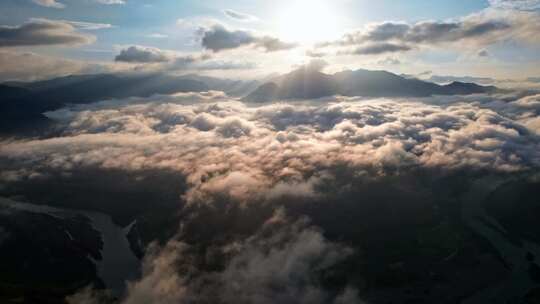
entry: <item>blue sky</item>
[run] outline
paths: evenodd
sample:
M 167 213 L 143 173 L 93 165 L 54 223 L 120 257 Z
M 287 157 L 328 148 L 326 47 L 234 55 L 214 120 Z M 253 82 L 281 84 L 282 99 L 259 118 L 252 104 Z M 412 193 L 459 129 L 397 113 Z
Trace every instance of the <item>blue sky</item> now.
M 121 51 L 132 46 L 152 48 L 146 51 L 167 53 L 168 58 L 190 55 L 199 58 L 206 56 L 220 62 L 249 62 L 250 66 L 258 65 L 258 71 L 250 71 L 254 75 L 284 71 L 313 59 L 305 54 L 325 54 L 316 57 L 326 61 L 332 69 L 358 68 L 383 69 L 413 74 L 429 70 L 439 74 L 507 77 L 538 76 L 540 56 L 538 39 L 531 38 L 539 14 L 536 0 L 461 0 L 457 1 L 427 0 L 394 1 L 388 0 L 346 0 L 326 1 L 286 0 L 264 1 L 242 0 L 231 1 L 219 0 L 115 0 L 123 3 L 103 4 L 112 0 L 1 0 L 0 5 L 0 26 L 19 27 L 37 18 L 60 22 L 83 22 L 109 25 L 90 30 L 76 26 L 74 31 L 95 37 L 86 43 L 55 43 L 14 45 L 0 46 L 0 52 L 25 52 L 60 59 L 67 59 L 96 64 L 115 65 L 114 69 L 126 68 L 113 60 Z M 428 22 L 439 24 L 453 22 L 463 31 L 470 30 L 471 22 L 485 22 L 479 26 L 490 26 L 497 22 L 510 28 L 496 28 L 491 33 L 457 38 L 450 32 L 447 42 L 432 37 L 430 41 L 408 41 L 392 38 L 388 41 L 374 40 L 343 46 L 344 33 L 355 32 L 359 35 L 388 22 L 412 25 Z M 214 50 L 200 43 L 202 36 L 211 33 L 212 24 L 219 24 L 227 30 L 226 34 L 242 31 L 255 38 L 234 48 Z M 277 39 L 281 42 L 296 45 L 288 50 L 270 51 L 260 44 L 264 37 Z M 394 44 L 392 50 L 376 48 L 377 54 L 373 52 L 374 43 Z M 226 9 L 253 19 L 232 18 L 223 13 Z M 507 3 L 525 3 L 528 7 L 508 7 Z M 317 43 L 325 43 L 334 45 L 323 49 L 316 47 Z M 490 55 L 474 59 L 474 53 Z M 411 27 L 409 36 L 419 29 Z M 376 64 L 390 61 L 399 64 Z M 245 71 L 236 74 L 248 75 Z M 471 17 L 482 13 L 482 17 Z M 513 30 L 526 34 L 516 34 Z M 497 30 L 501 36 L 497 40 Z

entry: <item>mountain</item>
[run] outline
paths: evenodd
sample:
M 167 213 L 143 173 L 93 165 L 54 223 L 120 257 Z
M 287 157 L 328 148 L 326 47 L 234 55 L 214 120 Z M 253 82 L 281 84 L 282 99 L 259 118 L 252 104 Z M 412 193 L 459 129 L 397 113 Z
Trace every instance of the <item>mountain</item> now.
M 189 74 L 187 75 L 179 76 L 180 79 L 189 79 L 199 81 L 207 85 L 211 90 L 222 91 L 226 93 L 230 96 L 244 96 L 255 89 L 260 85 L 259 81 L 253 80 L 246 81 L 240 80 L 223 79 L 214 77 L 204 76 L 193 74 Z
M 278 77 L 271 81 L 263 84 L 243 99 L 247 101 L 258 102 L 265 102 L 276 99 L 309 99 L 325 97 L 334 95 L 376 97 L 426 97 L 434 95 L 463 95 L 494 92 L 498 88 L 482 86 L 472 83 L 453 82 L 447 85 L 441 85 L 413 78 L 407 78 L 385 71 L 373 71 L 367 70 L 345 71 L 330 75 L 304 67 L 282 76 Z
M 141 74 L 137 75 L 125 74 L 97 74 L 93 75 L 73 75 L 35 82 L 10 82 L 0 85 L 0 133 L 9 133 L 13 130 L 21 131 L 23 129 L 30 132 L 48 121 L 42 113 L 60 108 L 68 104 L 84 104 L 109 99 L 117 99 L 133 97 L 146 97 L 156 94 L 172 94 L 180 92 L 200 92 L 212 90 L 224 91 L 232 96 L 242 96 L 254 90 L 260 83 L 253 81 L 243 81 L 223 79 L 194 75 L 175 76 L 163 74 Z
M 257 102 L 266 102 L 278 99 L 311 99 L 334 95 L 380 97 L 425 97 L 433 95 L 447 95 L 495 92 L 498 88 L 480 86 L 473 83 L 454 82 L 447 85 L 441 85 L 412 78 L 408 79 L 385 71 L 371 71 L 365 70 L 345 71 L 330 75 L 309 67 L 303 67 L 281 76 L 275 77 L 270 81 L 261 84 L 257 81 L 246 81 L 222 79 L 191 74 L 179 76 L 160 74 L 111 74 L 75 75 L 34 82 L 10 82 L 0 85 L 0 133 L 27 132 L 32 133 L 48 125 L 49 121 L 42 113 L 58 109 L 68 104 L 84 104 L 109 99 L 119 99 L 133 97 L 145 97 L 157 94 L 172 94 L 180 92 L 201 92 L 211 90 L 223 91 L 232 96 L 246 96 L 243 100 Z
M 12 86 L 4 85 L 0 84 L 0 97 L 3 99 L 8 99 L 17 98 L 26 95 L 29 91 L 23 88 Z

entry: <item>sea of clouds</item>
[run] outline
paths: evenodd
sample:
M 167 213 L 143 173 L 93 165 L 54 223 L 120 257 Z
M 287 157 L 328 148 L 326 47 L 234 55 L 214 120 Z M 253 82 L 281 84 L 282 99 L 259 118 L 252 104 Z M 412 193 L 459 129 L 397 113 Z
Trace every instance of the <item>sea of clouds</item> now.
M 184 215 L 176 236 L 164 244 L 153 243 L 146 251 L 141 279 L 129 284 L 123 303 L 210 303 L 217 299 L 222 303 L 359 303 L 358 291 L 347 282 L 342 282 L 338 288 L 326 288 L 320 279 L 320 273 L 338 265 L 356 251 L 345 242 L 325 238 L 325 227 L 316 226 L 306 215 L 289 216 L 289 210 L 307 202 L 322 202 L 321 208 L 334 208 L 330 201 L 352 191 L 359 184 L 391 177 L 399 179 L 393 185 L 410 186 L 409 178 L 420 171 L 436 177 L 463 172 L 474 175 L 527 176 L 536 179 L 540 161 L 540 95 L 529 93 L 412 99 L 373 99 L 337 97 L 311 101 L 287 101 L 264 104 L 249 104 L 231 98 L 220 92 L 206 92 L 105 101 L 88 105 L 76 105 L 45 114 L 56 123 L 54 136 L 35 139 L 5 139 L 0 143 L 1 187 L 50 178 L 56 174 L 68 175 L 74 170 L 88 169 L 121 170 L 134 174 L 150 170 L 175 172 L 185 178 L 187 189 L 178 199 L 178 210 Z M 187 240 L 189 225 L 210 231 L 204 238 L 205 254 Z M 72 303 L 90 303 L 99 301 L 95 291 L 88 289 L 69 298 Z M 221 222 L 206 215 L 214 210 L 232 210 L 236 218 L 230 222 Z M 260 220 L 248 228 L 234 228 L 232 222 L 249 220 L 253 215 Z M 219 261 L 220 266 L 211 266 L 212 261 Z

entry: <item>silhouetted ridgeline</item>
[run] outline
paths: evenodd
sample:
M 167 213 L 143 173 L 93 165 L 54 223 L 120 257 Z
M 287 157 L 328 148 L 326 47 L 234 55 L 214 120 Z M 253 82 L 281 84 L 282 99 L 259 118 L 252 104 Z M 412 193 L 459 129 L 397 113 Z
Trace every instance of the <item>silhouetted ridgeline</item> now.
M 265 102 L 277 99 L 304 99 L 317 98 L 335 95 L 377 97 L 426 97 L 434 95 L 465 95 L 481 93 L 492 93 L 497 91 L 497 87 L 489 86 L 482 86 L 472 83 L 453 82 L 447 85 L 441 85 L 416 79 L 405 78 L 385 71 L 371 71 L 367 70 L 345 71 L 330 75 L 307 68 L 301 68 L 290 73 L 277 78 L 270 82 L 264 84 L 246 97 L 245 101 L 260 102 Z

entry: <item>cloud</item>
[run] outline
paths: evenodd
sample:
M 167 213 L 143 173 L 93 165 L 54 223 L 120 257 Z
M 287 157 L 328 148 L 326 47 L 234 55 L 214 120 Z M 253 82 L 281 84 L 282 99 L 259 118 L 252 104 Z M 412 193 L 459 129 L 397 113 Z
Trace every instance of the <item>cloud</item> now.
M 476 54 L 480 57 L 489 57 L 489 52 L 486 50 L 481 50 Z
M 44 19 L 31 19 L 31 20 L 19 26 L 0 26 L 0 47 L 34 46 L 41 45 L 75 45 L 88 44 L 92 43 L 96 40 L 95 36 L 83 33 L 77 32 L 75 26 L 69 22 Z
M 136 46 L 132 46 L 121 50 L 120 54 L 115 57 L 115 61 L 119 62 L 140 63 L 147 63 L 166 62 L 172 60 L 172 56 L 168 53 L 161 50 L 157 48 L 150 47 Z
M 154 47 L 138 46 L 135 45 L 122 49 L 119 54 L 115 57 L 115 61 L 136 64 L 161 64 L 155 69 L 164 71 L 189 70 L 207 71 L 216 70 L 245 70 L 252 69 L 256 67 L 254 63 L 243 61 L 212 60 L 212 56 L 208 54 L 183 54 L 172 51 L 162 50 Z
M 208 49 L 214 52 L 221 52 L 219 51 L 234 49 L 246 46 L 252 46 L 256 48 L 260 48 L 267 52 L 271 52 L 290 49 L 296 47 L 296 44 L 283 42 L 277 38 L 266 36 L 260 36 L 248 31 L 238 30 L 229 30 L 224 26 L 219 24 L 215 24 L 208 28 L 200 28 L 201 42 L 202 46 L 206 49 Z
M 245 22 L 254 22 L 259 20 L 258 18 L 252 15 L 247 14 L 243 13 L 230 9 L 226 9 L 225 11 L 224 9 L 224 14 L 228 17 L 234 20 Z
M 402 52 L 411 50 L 411 47 L 404 45 L 400 45 L 388 43 L 377 43 L 359 47 L 353 50 L 351 54 L 362 55 L 374 55 L 387 53 Z
M 439 168 L 444 171 L 465 168 L 472 170 L 494 170 L 500 172 L 511 172 L 532 170 L 540 165 L 540 140 L 520 122 L 534 109 L 512 104 L 511 110 L 492 106 L 474 104 L 470 101 L 454 102 L 450 105 L 428 105 L 416 101 L 371 100 L 367 101 L 340 97 L 333 103 L 302 105 L 298 104 L 248 105 L 227 99 L 221 95 L 210 96 L 196 95 L 200 102 L 192 103 L 192 94 L 179 94 L 174 96 L 132 100 L 127 103 L 106 103 L 61 110 L 46 115 L 58 121 L 58 127 L 64 135 L 50 139 L 5 142 L 0 146 L 0 160 L 9 160 L 6 169 L 26 168 L 20 175 L 24 180 L 25 172 L 34 172 L 44 175 L 50 170 L 69 172 L 70 168 L 87 166 L 132 171 L 157 169 L 178 172 L 185 176 L 189 187 L 184 197 L 187 202 L 195 204 L 211 204 L 214 198 L 224 195 L 242 204 L 263 199 L 283 184 L 301 185 L 306 183 L 305 176 L 312 176 L 314 182 L 330 168 L 338 166 L 371 171 L 384 175 L 396 170 L 405 171 L 409 168 Z
M 320 72 L 324 70 L 329 64 L 328 62 L 322 59 L 312 59 L 306 64 L 297 68 L 302 68 L 308 71 Z
M 72 74 L 91 74 L 115 71 L 119 67 L 113 67 L 112 65 L 104 63 L 92 63 L 81 61 L 64 59 L 41 55 L 29 52 L 0 51 L 0 65 L 2 68 L 0 72 L 0 81 L 16 80 L 29 81 L 40 80 L 48 78 L 64 76 Z
M 395 58 L 388 57 L 384 59 L 377 62 L 377 64 L 382 65 L 397 65 L 401 64 L 401 62 L 400 60 Z
M 255 43 L 255 47 L 260 48 L 261 48 L 267 52 L 272 52 L 292 49 L 296 47 L 297 45 L 296 43 L 284 42 L 277 38 L 268 36 L 262 36 L 264 37 L 259 37 L 257 38 Z
M 194 65 L 194 68 L 198 70 L 248 70 L 257 68 L 257 64 L 252 62 L 237 61 L 210 60 L 212 61 L 208 61 Z
M 339 292 L 327 290 L 320 283 L 320 273 L 326 271 L 349 257 L 352 253 L 352 249 L 326 240 L 319 229 L 310 225 L 306 218 L 293 222 L 281 210 L 277 210 L 256 232 L 244 239 L 208 248 L 208 253 L 215 262 L 223 261 L 223 270 L 208 270 L 200 263 L 196 247 L 177 240 L 170 240 L 163 248 L 154 243 L 150 247 L 143 261 L 142 276 L 139 280 L 129 283 L 126 296 L 120 300 L 121 304 L 155 303 L 174 304 L 207 302 L 212 303 L 257 303 L 268 304 L 277 303 L 356 304 L 362 303 L 355 288 L 346 286 Z M 74 295 L 67 298 L 68 303 L 98 303 L 105 298 L 102 294 L 87 288 Z
M 307 50 L 306 52 L 306 56 L 316 58 L 321 58 L 326 56 L 327 54 L 323 52 L 321 52 L 314 50 Z
M 59 2 L 56 1 L 58 0 L 31 0 L 35 3 L 42 6 L 60 9 L 66 8 L 65 4 L 63 4 Z M 94 1 L 101 4 L 109 5 L 122 4 L 127 3 L 123 0 L 96 0 Z
M 203 47 L 211 50 L 215 52 L 218 52 L 222 50 L 233 49 L 238 48 L 238 47 L 255 43 L 255 38 L 251 33 L 244 31 L 230 31 L 223 26 L 219 25 L 215 25 L 209 29 L 203 30 L 201 42 Z
M 123 0 L 94 0 L 97 2 L 101 4 L 109 5 L 113 5 L 124 4 L 127 2 Z
M 153 33 L 146 36 L 146 37 L 150 38 L 163 39 L 168 38 L 168 35 L 163 34 L 159 33 Z
M 540 138 L 535 131 L 540 103 L 538 96 L 514 94 L 436 97 L 421 99 L 373 99 L 334 97 L 323 100 L 266 104 L 246 104 L 230 98 L 220 91 L 112 100 L 86 105 L 74 105 L 46 114 L 55 124 L 55 133 L 41 138 L 11 139 L 0 142 L 1 185 L 6 189 L 26 189 L 36 186 L 35 175 L 45 184 L 69 180 L 80 171 L 87 181 L 86 172 L 118 172 L 127 176 L 156 178 L 165 172 L 174 172 L 171 184 L 182 188 L 182 192 L 171 197 L 176 208 L 174 225 L 181 226 L 177 234 L 163 246 L 153 245 L 146 253 L 142 277 L 130 284 L 126 298 L 119 301 L 128 304 L 160 302 L 165 303 L 221 302 L 227 303 L 359 303 L 358 292 L 349 282 L 367 282 L 381 272 L 363 277 L 362 266 L 382 257 L 381 252 L 401 248 L 403 239 L 417 245 L 418 233 L 433 230 L 426 220 L 439 228 L 438 216 L 431 217 L 435 204 L 453 202 L 432 185 L 434 179 L 451 188 L 448 176 L 457 176 L 459 187 L 471 176 L 524 176 L 537 173 L 540 165 Z M 96 297 L 84 290 L 77 298 Z M 440 255 L 443 259 L 455 250 L 451 247 Z M 381 215 L 375 219 L 367 209 Z M 382 245 L 380 251 L 375 250 L 373 244 Z M 353 230 L 348 222 L 362 228 Z M 382 236 L 376 231 L 390 231 Z
M 60 9 L 65 8 L 65 5 L 55 1 L 57 0 L 31 0 L 35 3 L 41 6 L 49 7 L 54 8 Z
M 431 76 L 427 78 L 428 81 L 437 83 L 442 84 L 446 84 L 454 82 L 476 83 L 478 84 L 487 85 L 491 85 L 495 84 L 496 80 L 492 78 L 486 77 L 459 76 L 445 76 L 427 74 L 423 76 Z M 421 76 L 423 75 L 418 75 Z
M 385 52 L 397 52 L 408 51 L 415 48 L 430 47 L 440 47 L 449 46 L 459 48 L 476 48 L 490 45 L 507 40 L 513 40 L 524 43 L 534 43 L 538 41 L 538 37 L 534 37 L 532 33 L 540 30 L 540 15 L 531 12 L 517 11 L 504 11 L 488 9 L 478 13 L 467 16 L 455 21 L 423 21 L 412 24 L 395 22 L 385 22 L 368 24 L 363 28 L 347 33 L 338 41 L 329 42 L 318 44 L 322 48 L 331 46 L 348 49 L 340 53 L 353 53 L 362 55 L 369 54 L 377 54 Z M 356 49 L 350 50 L 351 46 Z
M 84 22 L 78 21 L 60 20 L 60 21 L 68 23 L 79 29 L 84 30 L 97 30 L 110 28 L 114 27 L 110 24 L 98 23 Z
M 512 9 L 530 11 L 539 10 L 540 8 L 540 1 L 538 0 L 489 0 L 490 5 L 493 7 L 500 9 Z

